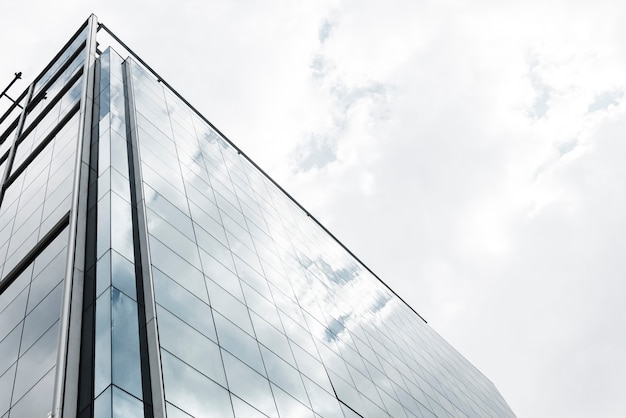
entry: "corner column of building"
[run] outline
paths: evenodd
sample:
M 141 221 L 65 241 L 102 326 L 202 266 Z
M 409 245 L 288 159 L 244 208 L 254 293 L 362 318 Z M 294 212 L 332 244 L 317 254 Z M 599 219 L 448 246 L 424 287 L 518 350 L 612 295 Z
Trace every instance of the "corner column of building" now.
M 146 338 L 141 248 L 137 236 L 137 226 L 134 204 L 134 174 L 129 131 L 132 125 L 128 116 L 130 100 L 125 86 L 123 60 L 112 48 L 106 48 L 97 59 L 98 84 L 95 98 L 87 215 L 87 245 L 85 263 L 85 278 L 78 410 L 80 418 L 120 416 L 136 418 L 149 418 L 153 417 L 152 396 Z
M 144 382 L 144 387 L 150 386 L 154 418 L 166 418 L 164 387 L 161 371 L 161 362 L 156 317 L 156 307 L 149 249 L 145 201 L 142 188 L 141 161 L 139 153 L 138 134 L 132 67 L 128 58 L 123 64 L 124 72 L 124 84 L 126 101 L 127 131 L 127 136 L 129 140 L 129 159 L 131 175 L 131 188 L 133 213 L 134 236 L 137 260 L 138 290 L 141 286 L 144 307 L 143 318 L 140 328 L 143 334 L 142 340 L 145 345 L 143 352 L 147 355 L 149 363 L 142 366 L 149 368 L 149 382 Z M 141 361 L 146 360 L 145 355 Z
M 82 294 L 83 290 L 86 223 L 87 191 L 89 168 L 89 156 L 92 126 L 95 72 L 97 18 L 92 14 L 87 21 L 87 33 L 85 51 L 85 60 L 83 69 L 84 79 L 81 94 L 79 114 L 79 129 L 73 185 L 72 204 L 70 214 L 70 235 L 63 294 L 56 376 L 55 380 L 52 415 L 56 417 L 76 417 L 77 413 L 78 376 L 80 356 L 80 341 L 82 317 Z

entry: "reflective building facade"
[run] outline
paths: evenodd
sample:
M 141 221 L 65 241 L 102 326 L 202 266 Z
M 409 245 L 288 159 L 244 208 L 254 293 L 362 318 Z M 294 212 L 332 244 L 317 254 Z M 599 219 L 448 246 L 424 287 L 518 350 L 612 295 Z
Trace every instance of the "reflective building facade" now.
M 0 126 L 0 418 L 43 417 L 368 417 L 504 417 L 515 416 L 492 383 L 429 327 L 425 321 L 101 23 L 92 15 L 30 86 L 3 109 Z

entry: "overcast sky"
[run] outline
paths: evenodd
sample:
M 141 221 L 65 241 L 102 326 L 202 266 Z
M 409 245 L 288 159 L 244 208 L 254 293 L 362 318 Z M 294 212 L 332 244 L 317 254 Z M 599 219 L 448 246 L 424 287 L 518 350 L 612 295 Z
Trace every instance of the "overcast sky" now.
M 3 3 L 0 18 L 0 88 L 4 88 L 16 71 L 24 71 L 24 80 L 11 91 L 19 94 L 92 12 L 303 205 L 492 381 L 519 417 L 626 417 L 626 155 L 626 2 L 615 1 L 529 0 L 523 2 L 431 0 L 201 1 L 22 1 Z

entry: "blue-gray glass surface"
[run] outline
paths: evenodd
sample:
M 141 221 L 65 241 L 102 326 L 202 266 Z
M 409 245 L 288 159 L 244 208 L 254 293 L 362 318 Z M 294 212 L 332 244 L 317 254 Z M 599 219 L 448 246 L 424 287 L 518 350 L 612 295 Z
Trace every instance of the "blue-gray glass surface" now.
M 52 391 L 56 366 L 63 279 L 65 274 L 65 264 L 67 255 L 68 233 L 66 228 L 40 253 L 0 296 L 0 416 L 10 410 L 11 416 L 45 416 L 52 410 Z
M 23 106 L 24 124 L 19 136 L 13 141 L 18 128 L 17 119 L 9 127 L 10 135 L 3 134 L 1 172 L 8 171 L 0 209 L 0 280 L 9 274 L 33 248 L 70 209 L 71 203 L 73 170 L 78 132 L 78 116 L 76 112 L 83 83 L 81 73 L 85 55 L 81 47 L 85 40 L 85 29 L 50 67 L 35 85 L 33 97 L 27 106 Z M 13 158 L 9 158 L 9 146 L 14 148 Z M 45 91 L 40 90 L 45 86 Z
M 139 333 L 139 323 L 135 266 L 129 172 L 125 124 L 122 71 L 122 59 L 114 50 L 108 48 L 99 56 L 100 70 L 99 94 L 95 98 L 99 105 L 98 123 L 99 133 L 97 144 L 98 188 L 96 240 L 96 291 L 94 373 L 94 404 L 95 416 L 116 416 L 141 417 L 144 411 Z
M 47 100 L 27 106 L 24 101 L 21 108 L 30 115 L 24 118 L 28 123 L 27 129 L 15 141 L 18 130 L 17 111 L 10 115 L 14 122 L 2 126 L 9 129 L 0 146 L 0 173 L 8 175 L 0 208 L 0 281 L 7 280 L 0 295 L 0 416 L 24 417 L 47 416 L 52 412 L 52 397 L 55 381 L 62 298 L 68 248 L 68 228 L 44 240 L 49 231 L 70 211 L 78 126 L 78 118 L 75 113 L 83 80 L 79 73 L 82 62 L 78 57 L 71 65 L 57 73 L 64 59 L 70 57 L 63 55 L 51 68 L 41 80 L 55 80 L 46 90 Z M 83 55 L 79 49 L 84 39 L 76 44 L 73 52 Z M 10 154 L 10 147 L 16 147 L 15 152 Z M 32 254 L 35 245 L 39 249 Z
M 40 92 L 42 87 L 46 85 L 49 81 L 78 49 L 84 44 L 87 37 L 88 27 L 85 26 L 71 43 L 68 47 L 64 49 L 59 58 L 52 62 L 50 66 L 40 77 L 35 84 L 33 92 L 36 94 Z
M 137 63 L 131 66 L 143 198 L 144 197 L 156 301 L 167 412 L 172 416 L 210 416 L 209 408 L 225 416 L 417 417 L 428 416 L 514 416 L 493 385 L 417 315 L 212 128 Z M 172 329 L 180 329 L 185 338 L 196 343 L 185 346 Z

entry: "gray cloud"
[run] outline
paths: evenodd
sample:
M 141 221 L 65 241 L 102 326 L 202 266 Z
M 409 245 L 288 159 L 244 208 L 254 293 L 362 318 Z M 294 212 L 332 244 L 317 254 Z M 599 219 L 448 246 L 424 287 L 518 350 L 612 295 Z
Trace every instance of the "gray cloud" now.
M 326 20 L 325 19 L 319 29 L 319 35 L 318 35 L 320 43 L 324 43 L 330 36 L 332 32 L 334 25 L 330 21 Z
M 605 91 L 596 96 L 591 104 L 589 104 L 587 111 L 589 113 L 596 112 L 602 110 L 606 110 L 610 105 L 617 106 L 620 102 L 623 95 L 623 90 L 619 90 L 611 90 Z
M 558 149 L 560 156 L 561 157 L 570 152 L 574 150 L 578 144 L 578 141 L 574 138 L 567 141 L 560 144 L 559 143 Z
M 530 116 L 534 118 L 546 118 L 548 111 L 548 107 L 552 92 L 552 89 L 546 84 L 544 82 L 538 73 L 539 62 L 537 57 L 534 57 L 531 62 L 528 74 L 529 79 L 535 93 L 535 98 L 532 105 L 528 111 Z
M 300 151 L 302 155 L 298 160 L 299 168 L 305 171 L 311 170 L 313 168 L 321 168 L 337 160 L 336 151 L 336 139 L 330 135 L 320 136 L 313 134 L 310 138 L 309 142 L 302 145 Z
M 310 66 L 312 73 L 315 78 L 322 78 L 328 72 L 327 63 L 324 56 L 320 54 L 316 54 L 313 58 L 312 62 L 311 62 Z

